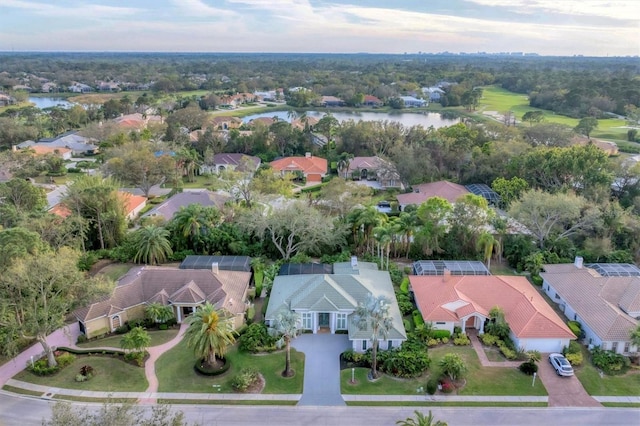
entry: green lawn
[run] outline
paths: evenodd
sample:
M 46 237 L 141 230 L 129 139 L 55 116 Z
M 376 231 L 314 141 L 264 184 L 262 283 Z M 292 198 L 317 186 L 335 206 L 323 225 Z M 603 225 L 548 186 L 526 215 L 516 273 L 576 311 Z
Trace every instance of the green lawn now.
M 85 348 L 108 347 L 121 348 L 120 343 L 123 336 L 121 335 L 114 335 L 102 339 L 98 339 L 78 344 L 77 345 L 78 347 Z M 153 330 L 148 332 L 151 339 L 150 347 L 163 344 L 174 338 L 178 333 L 179 329 L 177 328 L 166 330 Z
M 291 349 L 292 367 L 296 373 L 293 378 L 284 378 L 280 375 L 284 368 L 285 358 L 285 353 L 281 351 L 276 353 L 261 355 L 253 355 L 239 352 L 235 346 L 227 354 L 227 359 L 232 363 L 230 370 L 220 376 L 207 377 L 197 374 L 193 369 L 196 359 L 191 351 L 183 340 L 176 347 L 162 355 L 156 363 L 156 367 L 160 392 L 183 392 L 206 393 L 216 392 L 225 393 L 232 393 L 231 380 L 244 367 L 251 367 L 260 371 L 265 379 L 265 387 L 262 393 L 273 394 L 295 394 L 302 393 L 304 370 L 304 354 Z M 212 387 L 219 384 L 217 388 Z
M 601 378 L 597 369 L 590 362 L 586 348 L 583 348 L 583 354 L 584 360 L 583 365 L 575 368 L 575 373 L 585 389 L 590 395 L 597 396 L 636 396 L 640 395 L 640 370 L 629 370 L 625 375 L 613 376 L 604 375 Z
M 135 265 L 128 263 L 123 264 L 121 263 L 114 263 L 108 265 L 101 269 L 98 273 L 106 276 L 113 281 L 116 281 L 123 276 Z
M 529 106 L 528 96 L 512 92 L 497 86 L 487 86 L 483 88 L 483 95 L 478 108 L 478 112 L 485 111 L 496 111 L 500 113 L 507 111 L 514 111 L 519 121 L 525 113 L 529 111 L 543 111 L 545 122 L 550 122 L 568 125 L 574 128 L 580 120 L 557 114 L 551 111 L 537 108 Z M 620 119 L 600 119 L 598 128 L 591 135 L 596 138 L 626 140 L 627 129 L 618 128 L 626 125 L 625 121 Z M 528 123 L 523 123 L 522 126 L 528 126 Z
M 342 370 L 341 375 L 341 384 L 342 394 L 415 394 L 417 389 L 421 386 L 425 387 L 430 376 L 438 377 L 440 373 L 438 365 L 439 360 L 447 353 L 457 353 L 464 359 L 468 369 L 466 376 L 466 384 L 457 394 L 462 395 L 526 395 L 543 396 L 547 395 L 546 390 L 539 379 L 532 387 L 532 378 L 523 374 L 515 368 L 482 367 L 474 350 L 469 346 L 453 346 L 447 345 L 428 350 L 432 361 L 428 374 L 420 378 L 408 380 L 401 380 L 385 376 L 374 383 L 369 382 L 366 378 L 367 369 L 356 369 L 356 379 L 358 383 L 354 386 L 348 383 L 351 377 L 351 370 Z
M 148 385 L 144 372 L 144 368 L 134 366 L 119 359 L 106 356 L 86 356 L 78 355 L 73 363 L 55 375 L 46 377 L 37 376 L 27 370 L 18 373 L 14 379 L 49 387 L 58 388 L 78 389 L 92 391 L 119 392 L 142 392 L 146 390 Z M 91 365 L 97 374 L 91 380 L 84 382 L 76 382 L 74 379 L 83 365 Z
M 182 179 L 182 188 L 207 188 L 213 186 L 213 179 L 209 176 L 199 175 L 201 176 L 195 176 L 194 182 L 187 182 L 185 178 Z

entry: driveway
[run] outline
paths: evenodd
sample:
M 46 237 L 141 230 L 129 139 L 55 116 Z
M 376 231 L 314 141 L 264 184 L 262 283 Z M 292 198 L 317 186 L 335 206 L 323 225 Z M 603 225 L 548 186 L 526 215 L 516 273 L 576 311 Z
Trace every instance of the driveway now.
M 352 346 L 345 334 L 303 334 L 292 341 L 292 345 L 296 350 L 305 353 L 305 364 L 303 393 L 298 405 L 329 406 L 342 406 L 346 405 L 341 395 L 340 386 L 340 363 L 339 358 L 340 354 Z
M 538 374 L 548 392 L 549 397 L 548 402 L 549 407 L 599 407 L 601 405 L 587 393 L 576 376 L 566 377 L 558 376 L 548 360 L 548 354 L 542 354 L 542 360 L 538 363 L 539 367 Z

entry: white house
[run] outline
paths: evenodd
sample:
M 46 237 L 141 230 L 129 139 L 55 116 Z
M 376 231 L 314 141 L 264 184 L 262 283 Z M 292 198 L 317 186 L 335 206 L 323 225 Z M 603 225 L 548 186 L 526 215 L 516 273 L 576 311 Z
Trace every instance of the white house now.
M 428 101 L 427 101 L 423 99 L 419 99 L 412 96 L 402 96 L 400 97 L 404 102 L 405 107 L 409 108 L 418 107 L 423 107 L 428 105 Z
M 544 265 L 543 280 L 543 288 L 546 293 L 560 308 L 570 320 L 578 321 L 582 327 L 585 343 L 623 354 L 639 351 L 637 347 L 632 346 L 630 340 L 630 332 L 638 326 L 640 315 L 640 269 L 630 264 L 583 264 L 582 257 L 576 257 L 574 264 Z

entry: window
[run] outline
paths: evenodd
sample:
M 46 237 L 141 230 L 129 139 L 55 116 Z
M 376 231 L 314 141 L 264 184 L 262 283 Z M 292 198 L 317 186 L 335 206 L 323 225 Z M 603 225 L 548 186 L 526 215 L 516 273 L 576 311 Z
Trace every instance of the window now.
M 624 349 L 624 353 L 629 353 L 630 349 L 630 344 L 629 342 L 625 342 Z
M 574 321 L 577 321 L 577 314 L 574 314 Z
M 367 350 L 367 342 L 368 341 L 364 340 L 362 342 L 362 350 L 365 351 Z
M 312 329 L 312 313 L 308 312 L 304 312 L 303 314 L 302 312 L 302 328 L 305 329 Z
M 345 313 L 338 313 L 336 316 L 336 329 L 340 330 L 344 330 L 347 329 L 347 314 Z
M 612 351 L 617 353 L 618 346 L 618 342 L 613 342 L 612 345 L 612 349 L 611 349 Z
M 445 322 L 437 322 L 435 324 L 440 325 L 444 325 L 447 323 Z
M 393 344 L 392 340 L 388 340 L 387 343 L 387 350 L 391 350 L 393 346 Z

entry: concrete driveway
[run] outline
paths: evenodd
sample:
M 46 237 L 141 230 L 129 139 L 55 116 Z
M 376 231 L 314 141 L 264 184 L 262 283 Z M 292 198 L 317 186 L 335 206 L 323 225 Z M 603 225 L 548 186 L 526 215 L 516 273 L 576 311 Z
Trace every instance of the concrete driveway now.
M 548 354 L 542 354 L 542 359 L 538 364 L 539 366 L 538 375 L 547 390 L 549 396 L 548 403 L 549 407 L 598 407 L 602 405 L 596 401 L 586 392 L 581 383 L 576 376 L 566 377 L 558 376 L 548 360 Z
M 334 335 L 330 334 L 303 334 L 292 341 L 292 345 L 296 350 L 305 353 L 305 364 L 303 393 L 298 405 L 329 406 L 342 406 L 346 405 L 341 395 L 340 388 L 340 364 L 339 357 L 341 353 L 351 347 L 347 335 L 341 334 Z

